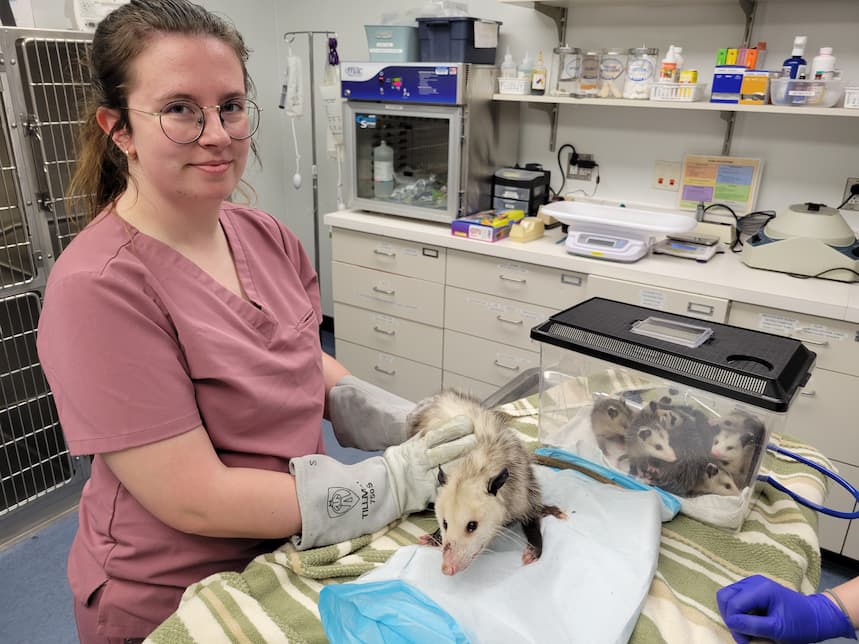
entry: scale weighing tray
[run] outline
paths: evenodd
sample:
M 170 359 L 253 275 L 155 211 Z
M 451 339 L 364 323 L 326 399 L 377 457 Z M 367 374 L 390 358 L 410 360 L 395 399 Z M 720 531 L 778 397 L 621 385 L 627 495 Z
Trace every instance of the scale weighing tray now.
M 647 254 L 657 236 L 668 234 L 689 232 L 695 228 L 697 222 L 694 213 L 607 205 L 575 201 L 558 201 L 543 206 L 542 211 L 569 226 L 565 247 L 572 254 L 623 262 L 634 262 Z

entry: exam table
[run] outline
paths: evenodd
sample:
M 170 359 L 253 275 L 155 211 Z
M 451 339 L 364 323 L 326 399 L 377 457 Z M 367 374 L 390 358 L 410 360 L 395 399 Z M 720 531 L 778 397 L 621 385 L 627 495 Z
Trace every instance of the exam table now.
M 802 593 L 814 593 L 820 580 L 821 565 L 816 513 L 771 486 L 764 484 L 739 532 L 714 527 L 681 514 L 663 524 L 656 572 L 630 641 L 634 643 L 685 643 L 734 642 L 720 618 L 715 597 L 717 589 L 753 573 L 763 573 Z M 408 516 L 378 532 L 335 545 L 299 552 L 288 542 L 273 552 L 256 558 L 243 572 L 217 573 L 188 588 L 179 607 L 145 642 L 155 644 L 227 642 L 327 642 L 317 608 L 319 592 L 326 584 L 347 582 L 383 564 L 398 548 L 416 543 L 421 535 L 436 530 L 435 517 L 428 512 Z M 498 406 L 515 417 L 517 429 L 537 446 L 537 374 L 529 369 L 484 402 L 490 406 Z M 826 479 L 814 469 L 768 450 L 761 468 L 785 486 L 812 502 L 822 503 L 826 490 Z M 831 463 L 814 447 L 775 433 L 771 441 L 831 469 Z M 588 583 L 584 579 L 569 583 Z

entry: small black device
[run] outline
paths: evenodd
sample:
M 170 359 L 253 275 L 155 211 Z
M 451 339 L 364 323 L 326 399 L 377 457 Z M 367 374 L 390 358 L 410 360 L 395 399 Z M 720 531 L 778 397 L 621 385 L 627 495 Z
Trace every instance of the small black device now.
M 496 211 L 503 210 L 522 210 L 529 216 L 536 216 L 540 206 L 547 202 L 550 177 L 549 171 L 538 168 L 525 167 L 527 168 L 502 168 L 496 171 L 493 176 L 493 193 L 492 206 Z

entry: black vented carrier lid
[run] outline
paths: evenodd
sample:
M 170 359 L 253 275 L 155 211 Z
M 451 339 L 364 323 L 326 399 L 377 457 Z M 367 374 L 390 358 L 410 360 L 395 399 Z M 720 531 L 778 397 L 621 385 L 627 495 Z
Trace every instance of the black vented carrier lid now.
M 797 392 L 809 379 L 816 355 L 797 340 L 772 334 L 702 320 L 600 298 L 592 298 L 557 314 L 531 330 L 532 339 L 671 380 L 773 411 L 786 412 Z M 657 337 L 647 331 L 654 328 L 667 330 L 667 336 Z M 703 340 L 699 346 L 692 345 Z

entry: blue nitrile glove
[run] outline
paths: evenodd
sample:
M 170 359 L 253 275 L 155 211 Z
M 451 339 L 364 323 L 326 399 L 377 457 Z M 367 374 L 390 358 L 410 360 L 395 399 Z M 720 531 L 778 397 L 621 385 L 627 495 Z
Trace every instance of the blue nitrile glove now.
M 761 575 L 753 575 L 721 589 L 717 593 L 717 602 L 724 621 L 738 644 L 748 644 L 751 637 L 762 638 L 785 644 L 805 644 L 837 637 L 856 638 L 856 633 L 848 616 L 828 597 L 822 594 L 804 595 L 783 586 Z

